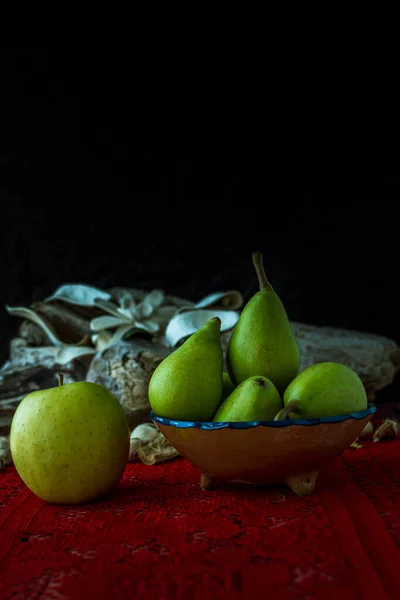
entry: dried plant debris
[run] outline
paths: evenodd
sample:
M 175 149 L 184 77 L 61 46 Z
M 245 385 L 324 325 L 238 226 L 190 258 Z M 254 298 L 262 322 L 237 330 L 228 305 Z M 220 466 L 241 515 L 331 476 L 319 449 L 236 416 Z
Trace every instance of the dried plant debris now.
M 21 324 L 19 328 L 19 337 L 26 341 L 27 345 L 32 346 L 46 346 L 48 343 L 48 339 L 45 333 L 41 327 L 33 322 L 24 320 Z
M 158 429 L 151 423 L 143 423 L 134 428 L 135 429 L 131 432 L 130 441 L 130 447 L 129 460 L 133 460 L 137 456 L 139 447 L 154 441 L 157 435 Z
M 131 433 L 131 440 L 129 460 L 140 459 L 145 465 L 152 465 L 169 460 L 178 456 L 180 456 L 178 452 L 158 429 L 154 424 L 149 423 L 145 423 L 137 426 Z
M 244 298 L 235 290 L 212 293 L 196 303 L 183 298 L 167 295 L 161 290 L 145 290 L 127 287 L 115 287 L 106 291 L 81 284 L 60 286 L 51 296 L 28 307 L 6 307 L 9 313 L 21 319 L 18 337 L 11 340 L 9 360 L 0 368 L 0 435 L 8 435 L 13 413 L 24 396 L 36 389 L 43 389 L 57 385 L 57 374 L 62 366 L 65 382 L 80 381 L 93 381 L 104 385 L 118 398 L 126 413 L 131 430 L 143 423 L 149 423 L 148 383 L 157 365 L 182 341 L 210 310 L 215 314 L 222 312 L 228 329 L 221 333 L 225 369 L 226 348 L 238 313 L 230 315 L 229 311 L 240 311 Z M 364 383 L 369 400 L 374 401 L 377 392 L 392 383 L 400 367 L 400 348 L 393 340 L 373 334 L 332 327 L 291 322 L 301 350 L 300 372 L 315 362 L 334 361 L 345 364 L 354 370 Z M 138 447 L 138 457 L 148 445 L 155 444 L 150 460 L 157 462 L 159 457 L 175 454 L 158 431 L 153 441 Z M 378 441 L 398 434 L 399 426 L 396 421 L 386 420 L 369 433 L 370 438 Z M 353 447 L 359 447 L 366 436 L 360 436 Z
M 234 290 L 212 293 L 196 303 L 183 298 L 168 295 L 158 289 L 150 291 L 127 287 L 116 287 L 109 290 L 103 290 L 82 284 L 72 285 L 60 286 L 49 298 L 35 303 L 30 307 L 5 307 L 9 313 L 24 320 L 20 328 L 20 335 L 32 346 L 53 345 L 58 348 L 57 359 L 60 365 L 76 358 L 89 364 L 95 352 L 135 337 L 148 339 L 171 348 L 178 344 L 208 317 L 210 311 L 223 317 L 223 324 L 221 338 L 224 350 L 243 304 L 243 298 L 240 293 Z M 353 369 L 361 378 L 366 388 L 369 399 L 374 402 L 376 392 L 390 384 L 400 367 L 400 347 L 392 340 L 379 335 L 333 327 L 291 322 L 293 330 L 299 342 L 301 353 L 300 372 L 314 363 L 330 360 L 343 363 Z
M 9 314 L 26 319 L 37 325 L 42 329 L 50 343 L 54 346 L 55 360 L 60 365 L 64 365 L 77 358 L 89 356 L 95 354 L 96 350 L 91 346 L 84 344 L 88 341 L 86 337 L 75 344 L 69 344 L 62 341 L 55 330 L 53 325 L 32 309 L 24 307 L 11 307 L 7 306 L 6 308 Z
M 363 445 L 358 443 L 358 438 L 348 447 L 351 449 L 359 449 L 363 448 Z
M 139 425 L 131 432 L 130 445 L 129 461 L 139 460 L 149 466 L 172 459 L 180 455 L 177 451 L 163 435 L 153 423 L 144 423 Z M 6 466 L 12 463 L 9 436 L 0 436 L 0 471 Z
M 382 422 L 375 425 L 370 421 L 365 427 L 358 438 L 350 445 L 350 449 L 359 449 L 364 446 L 358 442 L 361 440 L 372 440 L 374 442 L 378 442 L 385 439 L 397 437 L 400 433 L 400 424 L 393 419 L 385 418 Z
M 371 437 L 374 431 L 374 426 L 370 420 L 364 428 L 359 437 L 361 439 Z
M 378 442 L 385 438 L 393 438 L 400 434 L 400 425 L 395 421 L 391 419 L 385 419 L 376 429 L 373 433 L 373 437 L 372 438 L 374 442 Z

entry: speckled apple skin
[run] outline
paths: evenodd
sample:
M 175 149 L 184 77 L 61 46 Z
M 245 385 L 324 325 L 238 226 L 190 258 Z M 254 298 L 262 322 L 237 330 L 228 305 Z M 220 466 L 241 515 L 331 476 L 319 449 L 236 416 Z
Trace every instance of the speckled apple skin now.
M 343 364 L 329 361 L 325 361 L 310 366 L 299 374 L 286 388 L 283 399 L 285 406 L 292 400 L 296 400 L 299 405 L 295 412 L 289 414 L 290 418 L 304 419 L 334 416 L 365 410 L 368 404 L 366 391 L 360 377 L 351 369 Z
M 21 401 L 14 415 L 10 432 L 10 446 L 13 462 L 20 477 L 33 493 L 47 502 L 56 503 L 78 504 L 100 497 L 109 491 L 119 482 L 129 457 L 130 431 L 124 411 L 117 398 L 101 385 L 88 382 L 77 382 L 49 389 L 32 392 Z

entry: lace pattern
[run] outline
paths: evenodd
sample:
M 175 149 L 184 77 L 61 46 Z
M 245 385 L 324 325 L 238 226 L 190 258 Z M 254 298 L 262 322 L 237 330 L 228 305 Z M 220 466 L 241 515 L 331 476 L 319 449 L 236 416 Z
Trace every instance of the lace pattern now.
M 0 474 L 0 599 L 90 600 L 128 598 L 167 600 L 189 600 L 256 597 L 289 600 L 337 599 L 352 600 L 400 598 L 400 444 L 397 440 L 378 443 L 366 442 L 361 449 L 347 452 L 322 471 L 312 496 L 298 498 L 286 486 L 260 486 L 220 483 L 212 492 L 199 489 L 199 472 L 183 457 L 150 467 L 140 462 L 128 464 L 123 479 L 113 495 L 82 506 L 49 505 L 34 496 L 23 484 L 11 465 Z

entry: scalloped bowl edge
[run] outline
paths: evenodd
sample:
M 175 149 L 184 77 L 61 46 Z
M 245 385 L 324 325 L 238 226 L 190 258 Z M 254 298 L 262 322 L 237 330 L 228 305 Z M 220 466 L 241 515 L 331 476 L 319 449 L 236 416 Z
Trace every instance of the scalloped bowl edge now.
M 269 421 L 252 421 L 220 422 L 186 421 L 177 420 L 161 417 L 151 410 L 150 417 L 155 423 L 159 423 L 165 426 L 171 426 L 184 429 L 193 428 L 206 430 L 231 429 L 247 429 L 260 426 L 277 428 L 295 425 L 302 426 L 310 426 L 329 423 L 336 423 L 352 419 L 361 420 L 368 416 L 372 415 L 377 411 L 376 407 L 373 403 L 369 403 L 367 409 L 362 411 L 354 412 L 336 416 L 307 419 Z

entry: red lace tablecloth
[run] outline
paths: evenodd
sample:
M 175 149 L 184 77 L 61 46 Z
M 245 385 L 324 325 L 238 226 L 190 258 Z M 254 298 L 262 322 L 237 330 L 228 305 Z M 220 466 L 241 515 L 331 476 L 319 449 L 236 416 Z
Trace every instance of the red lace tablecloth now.
M 266 598 L 281 600 L 373 600 L 400 599 L 400 441 L 384 441 L 376 444 L 366 442 L 361 450 L 349 450 L 322 472 L 313 496 L 298 498 L 285 486 L 258 487 L 220 484 L 213 492 L 200 491 L 198 471 L 182 458 L 152 467 L 137 463 L 129 464 L 116 494 L 111 498 L 76 507 L 47 505 L 31 493 L 20 480 L 13 467 L 6 468 L 0 475 L 0 599 L 92 600 L 128 598 L 163 600 Z

